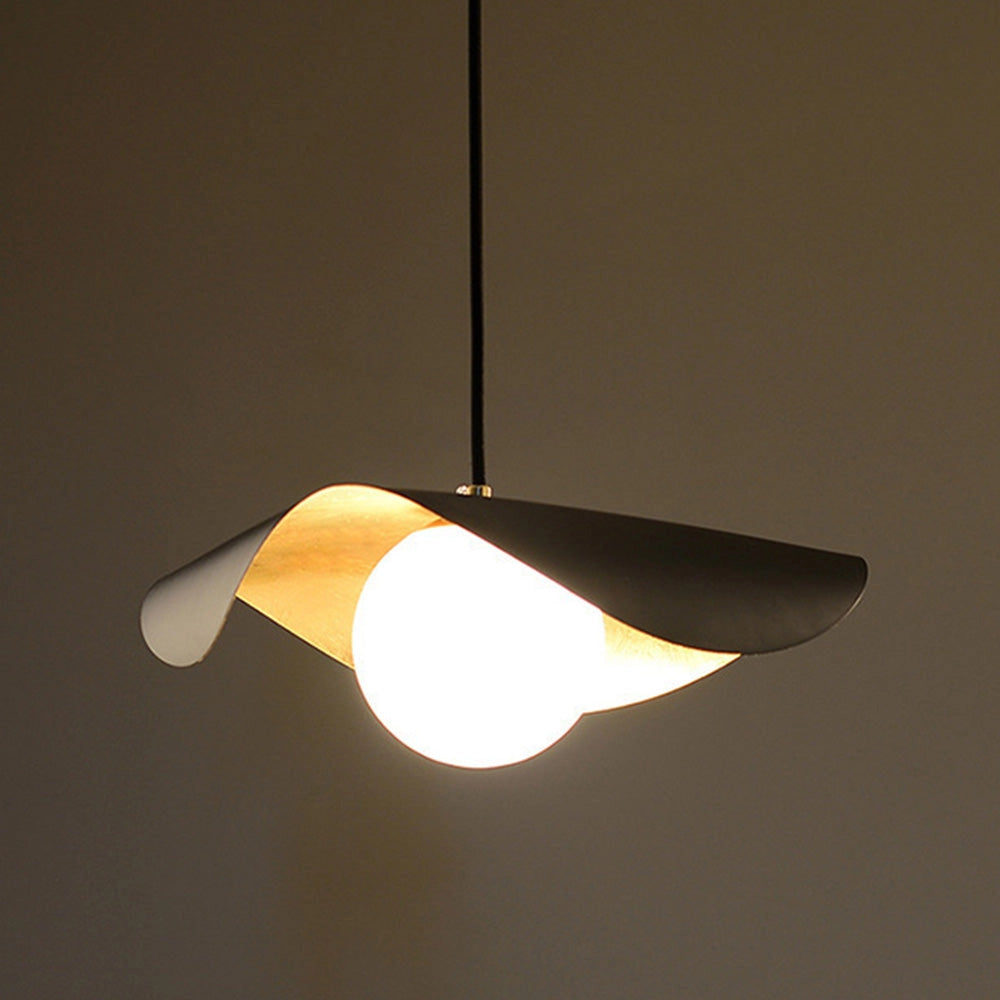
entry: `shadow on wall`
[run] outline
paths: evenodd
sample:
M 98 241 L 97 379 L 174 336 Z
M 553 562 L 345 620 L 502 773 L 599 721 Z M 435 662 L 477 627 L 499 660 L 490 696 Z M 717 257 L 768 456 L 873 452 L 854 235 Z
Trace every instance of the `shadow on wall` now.
M 275 952 L 281 968 L 294 970 L 295 995 L 304 997 L 346 995 L 440 996 L 441 972 L 432 963 L 448 950 L 440 935 L 460 873 L 447 823 L 438 806 L 427 763 L 399 745 L 371 716 L 350 671 L 302 647 L 292 653 L 301 669 L 290 671 L 274 663 L 266 697 L 272 736 L 286 747 L 282 768 L 295 768 L 296 774 L 274 773 L 274 781 L 291 788 L 286 796 L 276 789 L 281 803 L 276 832 L 275 897 L 279 923 Z M 299 646 L 291 636 L 282 635 L 282 643 Z

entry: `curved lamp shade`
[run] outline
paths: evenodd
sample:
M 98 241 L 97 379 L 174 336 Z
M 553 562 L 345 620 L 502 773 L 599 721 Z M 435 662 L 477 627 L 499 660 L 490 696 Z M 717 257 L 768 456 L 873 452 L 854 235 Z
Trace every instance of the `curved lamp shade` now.
M 774 651 L 802 643 L 831 627 L 857 603 L 866 582 L 867 567 L 861 558 L 712 530 L 619 515 L 512 500 L 353 485 L 331 485 L 311 495 L 285 513 L 260 524 L 154 584 L 142 605 L 141 626 L 147 645 L 162 661 L 184 667 L 203 659 L 216 639 L 236 597 L 348 667 L 357 667 L 356 654 L 370 648 L 380 631 L 365 623 L 375 588 L 406 550 L 423 547 L 432 563 L 445 557 L 418 537 L 467 547 L 470 571 L 449 570 L 454 595 L 480 591 L 490 558 L 500 559 L 498 575 L 523 573 L 523 588 L 536 595 L 518 614 L 527 616 L 551 597 L 558 606 L 590 608 L 591 619 L 578 618 L 563 631 L 577 635 L 597 626 L 598 655 L 587 660 L 579 653 L 566 654 L 579 665 L 570 722 L 550 742 L 562 735 L 580 714 L 644 701 L 699 679 L 743 654 Z M 411 613 L 400 648 L 406 651 L 408 635 L 421 629 L 420 616 L 435 612 L 420 584 L 408 583 L 395 599 L 426 610 Z M 497 637 L 507 664 L 518 659 L 517 633 L 513 623 Z M 504 762 L 474 757 L 448 761 L 477 767 Z M 360 669 L 364 694 L 388 727 L 396 732 L 380 711 Z M 444 760 L 448 755 L 414 747 L 429 756 Z M 550 650 L 545 662 L 561 658 Z

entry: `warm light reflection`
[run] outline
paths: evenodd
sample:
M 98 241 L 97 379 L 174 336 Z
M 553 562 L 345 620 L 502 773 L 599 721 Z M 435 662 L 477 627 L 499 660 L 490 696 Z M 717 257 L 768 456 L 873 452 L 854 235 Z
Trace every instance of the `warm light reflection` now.
M 603 666 L 595 678 L 595 686 L 589 698 L 586 711 L 592 712 L 627 706 L 669 693 L 705 677 L 738 658 L 738 653 L 701 650 L 674 644 L 639 631 L 605 614 L 605 645 Z
M 355 605 L 374 566 L 397 543 L 415 531 L 444 521 L 414 502 L 389 491 L 362 485 L 335 485 L 312 494 L 287 513 L 261 547 L 240 584 L 236 596 L 266 616 L 345 665 L 352 667 L 351 635 Z

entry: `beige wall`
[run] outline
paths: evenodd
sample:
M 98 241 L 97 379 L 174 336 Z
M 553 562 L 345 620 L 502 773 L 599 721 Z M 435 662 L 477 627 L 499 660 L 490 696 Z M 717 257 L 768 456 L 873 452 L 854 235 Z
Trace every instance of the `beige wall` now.
M 1000 215 L 1000 20 L 995 3 L 486 2 L 485 75 L 489 469 L 497 493 L 699 523 L 866 555 L 873 570 L 868 597 L 844 625 L 797 651 L 739 663 L 666 700 L 587 721 L 550 753 L 506 773 L 468 774 L 432 766 L 395 745 L 368 716 L 349 674 L 243 608 L 204 667 L 180 674 L 158 665 L 140 644 L 136 610 L 154 578 L 327 482 L 358 480 L 445 490 L 466 479 L 466 218 L 462 4 L 457 2 L 37 3 L 3 11 L 2 297 L 3 653 L 3 992 L 6 997 L 481 998 L 987 997 L 997 994 L 997 567 Z

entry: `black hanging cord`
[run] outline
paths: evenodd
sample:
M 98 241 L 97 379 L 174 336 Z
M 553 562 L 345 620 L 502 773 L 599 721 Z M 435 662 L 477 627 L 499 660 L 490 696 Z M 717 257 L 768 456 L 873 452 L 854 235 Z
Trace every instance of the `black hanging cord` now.
M 481 0 L 469 0 L 468 33 L 469 139 L 470 195 L 471 387 L 471 484 L 486 485 L 484 430 L 484 323 L 483 244 L 481 32 Z

